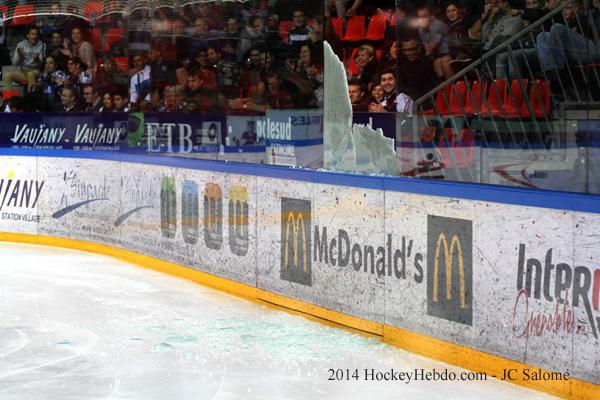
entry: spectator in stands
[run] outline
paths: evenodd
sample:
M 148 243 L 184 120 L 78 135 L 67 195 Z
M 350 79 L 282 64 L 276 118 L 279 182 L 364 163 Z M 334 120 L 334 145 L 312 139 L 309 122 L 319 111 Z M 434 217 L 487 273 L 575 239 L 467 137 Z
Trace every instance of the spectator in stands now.
M 395 41 L 385 43 L 381 53 L 383 53 L 381 62 L 379 66 L 380 70 L 387 69 L 394 69 L 398 68 L 399 62 L 399 57 L 400 49 L 399 42 Z
M 413 38 L 418 37 L 417 22 L 414 18 L 414 16 L 409 14 L 410 8 L 403 4 L 397 4 L 393 13 L 390 17 L 389 23 L 385 32 L 385 38 L 386 42 L 397 41 L 401 42 Z
M 143 100 L 149 100 L 149 95 L 151 83 L 151 69 L 147 62 L 147 57 L 145 53 L 140 52 L 133 55 L 132 59 L 133 63 L 133 68 L 131 72 L 130 85 L 130 100 L 132 104 L 136 105 Z
M 102 104 L 99 110 L 99 112 L 112 112 L 113 108 L 112 95 L 110 91 L 104 91 L 102 95 Z
M 371 103 L 375 103 L 380 104 L 383 102 L 385 93 L 381 85 L 374 85 L 371 91 L 371 98 L 369 104 Z
M 423 50 L 421 45 L 415 38 L 402 43 L 402 53 L 405 61 L 398 66 L 398 76 L 397 85 L 400 91 L 406 94 L 413 99 L 418 99 L 435 87 L 437 83 L 436 75 L 434 71 L 432 61 L 423 54 Z
M 469 54 L 471 50 L 470 48 L 469 31 L 470 26 L 465 18 L 464 11 L 456 1 L 452 1 L 446 5 L 445 14 L 446 18 L 445 22 L 448 26 L 447 40 L 451 56 L 453 61 L 457 61 L 461 63 L 467 63 L 471 61 Z
M 129 85 L 129 78 L 126 72 L 120 69 L 113 58 L 107 58 L 102 65 L 101 69 L 99 71 L 94 77 L 94 83 L 99 86 L 104 87 L 111 87 L 117 85 Z
M 76 89 L 72 86 L 66 86 L 62 89 L 61 96 L 61 111 L 66 112 L 79 112 L 83 110 L 79 102 L 78 93 Z
M 351 79 L 356 79 L 359 81 L 369 89 L 371 84 L 376 77 L 377 76 L 378 66 L 375 49 L 370 45 L 366 44 L 359 47 L 355 57 L 355 63 L 359 70 L 358 76 L 353 76 L 349 75 Z
M 188 78 L 187 84 L 185 89 L 183 102 L 184 104 L 184 109 L 187 111 L 196 111 L 199 109 L 202 93 L 202 88 L 204 81 L 204 75 L 200 69 L 197 69 L 191 73 Z
M 155 43 L 151 46 L 150 55 L 150 75 L 152 80 L 152 84 L 162 87 L 166 86 L 166 85 L 175 81 L 175 74 L 174 70 L 170 64 L 164 60 L 162 54 L 161 45 Z
M 576 14 L 583 11 L 583 4 L 581 0 L 571 0 L 565 1 L 566 5 L 563 11 L 564 23 L 557 23 L 553 24 L 549 32 L 543 32 L 538 35 L 537 42 L 541 66 L 543 71 L 559 70 L 564 69 L 568 62 L 574 62 L 581 65 L 582 64 L 595 63 L 600 61 L 600 44 L 595 41 L 592 28 L 588 24 L 588 18 L 578 18 Z
M 44 58 L 46 51 L 46 45 L 40 39 L 40 29 L 32 25 L 28 30 L 26 35 L 26 39 L 18 43 L 12 57 L 12 65 L 19 69 L 5 72 L 3 78 L 4 90 L 8 91 L 12 90 L 12 83 L 16 81 L 19 82 L 23 81 L 27 82 L 27 91 L 31 90 L 39 73 L 41 64 Z
M 67 63 L 67 68 L 68 72 L 66 85 L 73 86 L 78 93 L 78 94 L 83 86 L 92 83 L 92 77 L 90 72 L 85 63 L 78 57 L 74 57 L 69 59 Z
M 45 100 L 49 103 L 57 103 L 65 81 L 67 77 L 63 71 L 59 70 L 56 61 L 54 57 L 50 55 L 45 58 L 43 72 L 39 74 L 36 79 L 35 88 L 36 91 L 41 91 L 44 95 Z
M 50 15 L 45 15 L 43 19 L 40 21 L 41 33 L 47 38 L 51 37 L 52 33 L 57 32 L 62 32 L 65 30 L 66 22 L 67 21 L 65 17 L 61 12 L 61 4 L 57 2 L 51 5 L 50 11 Z
M 316 33 L 314 29 L 306 24 L 306 20 L 305 16 L 304 11 L 297 9 L 293 11 L 293 17 L 294 27 L 290 30 L 288 38 L 289 44 L 297 50 L 301 45 L 315 42 L 317 39 Z
M 96 71 L 95 56 L 94 50 L 91 44 L 84 40 L 82 28 L 78 27 L 73 27 L 70 33 L 70 41 L 65 41 L 62 52 L 65 56 L 70 58 L 77 57 L 81 59 L 86 66 L 86 70 L 89 69 L 91 74 L 92 74 Z
M 245 28 L 241 34 L 239 43 L 238 48 L 238 59 L 241 60 L 243 55 L 247 52 L 252 48 L 260 48 L 264 47 L 265 43 L 265 36 L 263 28 L 263 23 L 261 17 L 255 16 L 250 18 Z
M 62 33 L 57 31 L 58 32 L 52 32 L 50 42 L 47 48 L 47 54 L 53 56 L 56 62 L 59 69 L 66 69 L 68 58 L 63 54 L 64 46 L 64 42 L 63 38 Z
M 191 30 L 192 36 L 190 43 L 189 55 L 193 56 L 201 49 L 207 48 L 209 46 L 218 38 L 216 32 L 208 30 L 208 24 L 204 17 L 198 17 L 194 22 L 194 26 L 192 32 Z
M 164 96 L 165 99 L 164 104 L 164 110 L 161 111 L 170 112 L 178 112 L 184 110 L 183 95 L 184 97 L 184 87 L 177 85 L 165 87 Z
M 102 99 L 99 92 L 97 88 L 95 88 L 91 85 L 85 85 L 83 89 L 84 109 L 85 112 L 98 112 L 102 106 Z
M 114 91 L 112 99 L 113 108 L 113 112 L 127 112 L 130 110 L 129 103 L 129 97 L 126 88 L 119 88 Z
M 449 79 L 452 75 L 452 69 L 450 65 L 451 58 L 447 41 L 448 26 L 434 17 L 429 7 L 420 7 L 417 12 L 419 30 L 419 35 L 425 47 L 425 55 L 433 59 L 434 68 L 439 80 Z
M 364 85 L 360 82 L 356 80 L 352 80 L 348 82 L 348 89 L 350 101 L 354 112 L 367 112 L 371 101 L 372 100 L 365 96 L 365 89 Z
M 395 112 L 412 113 L 413 102 L 410 97 L 403 93 L 397 94 L 396 85 L 396 71 L 392 70 L 384 70 L 381 74 L 379 83 L 384 91 L 383 101 L 379 104 L 372 102 L 368 107 L 369 112 Z
M 524 21 L 520 15 L 514 15 L 510 0 L 497 0 L 497 3 L 490 3 L 485 7 L 484 14 L 482 19 L 483 23 L 481 30 L 481 39 L 484 44 L 483 49 L 487 51 L 495 47 L 511 36 L 517 34 L 520 30 L 524 28 Z

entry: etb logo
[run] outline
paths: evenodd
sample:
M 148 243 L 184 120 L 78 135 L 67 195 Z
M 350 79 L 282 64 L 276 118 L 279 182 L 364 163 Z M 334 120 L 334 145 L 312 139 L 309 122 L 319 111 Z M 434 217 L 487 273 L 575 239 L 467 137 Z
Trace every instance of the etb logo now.
M 472 221 L 466 220 L 434 216 L 429 215 L 427 222 L 427 313 L 432 316 L 472 326 Z
M 249 216 L 248 193 L 245 187 L 238 186 L 234 186 L 230 189 L 229 196 L 229 219 L 228 223 L 229 229 L 229 244 L 231 252 L 236 255 L 243 256 L 247 254 L 249 242 Z
M 312 286 L 311 227 L 311 204 L 310 200 L 305 200 L 282 197 L 281 202 L 281 279 L 309 286 Z
M 205 244 L 209 249 L 220 250 L 223 241 L 222 224 L 222 193 L 221 188 L 218 184 L 212 183 L 208 183 L 205 188 L 204 193 L 204 232 Z

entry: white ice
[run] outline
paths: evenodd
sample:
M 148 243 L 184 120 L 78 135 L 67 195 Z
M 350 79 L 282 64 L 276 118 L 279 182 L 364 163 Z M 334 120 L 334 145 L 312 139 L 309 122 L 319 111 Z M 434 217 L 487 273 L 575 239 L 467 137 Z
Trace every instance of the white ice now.
M 364 369 L 411 371 L 417 368 L 442 370 L 446 368 L 459 374 L 464 370 L 406 352 L 367 337 L 311 321 L 305 318 L 223 294 L 187 281 L 105 257 L 81 252 L 44 247 L 0 243 L 0 399 L 144 399 L 216 399 L 361 399 L 510 399 L 514 398 L 545 399 L 549 396 L 492 379 L 482 382 L 397 382 L 329 381 L 329 369 L 359 369 L 362 378 Z

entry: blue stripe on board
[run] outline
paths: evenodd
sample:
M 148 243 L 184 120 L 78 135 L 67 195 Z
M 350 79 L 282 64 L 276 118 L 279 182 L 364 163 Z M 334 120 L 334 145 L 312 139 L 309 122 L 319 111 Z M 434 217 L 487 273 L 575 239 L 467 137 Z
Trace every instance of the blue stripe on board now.
M 375 190 L 385 190 L 472 200 L 486 201 L 499 203 L 595 213 L 600 214 L 600 196 L 598 195 L 527 189 L 513 187 L 444 181 L 398 177 L 386 177 L 317 171 L 290 167 L 193 159 L 165 156 L 152 156 L 112 152 L 62 150 L 14 149 L 0 148 L 0 155 L 13 156 L 31 156 L 65 158 L 76 158 L 118 161 L 189 169 L 258 176 Z

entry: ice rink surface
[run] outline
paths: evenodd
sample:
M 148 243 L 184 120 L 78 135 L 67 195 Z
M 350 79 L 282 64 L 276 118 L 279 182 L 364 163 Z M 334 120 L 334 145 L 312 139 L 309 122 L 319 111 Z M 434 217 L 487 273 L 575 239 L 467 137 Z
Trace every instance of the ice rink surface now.
M 46 247 L 0 243 L 0 399 L 79 399 L 199 399 L 361 399 L 548 399 L 552 397 L 490 378 L 483 382 L 372 382 L 363 380 L 365 369 L 415 372 L 414 368 L 441 371 L 447 368 L 459 375 L 464 370 L 403 351 L 371 338 L 314 322 L 305 318 L 223 294 L 187 281 L 105 257 L 81 252 Z M 359 370 L 360 380 L 329 381 L 330 369 Z

